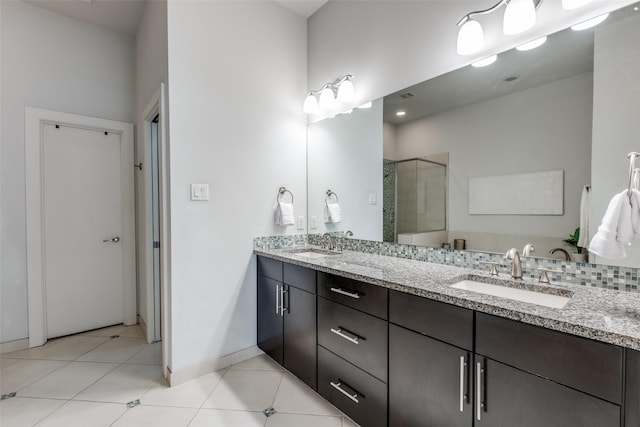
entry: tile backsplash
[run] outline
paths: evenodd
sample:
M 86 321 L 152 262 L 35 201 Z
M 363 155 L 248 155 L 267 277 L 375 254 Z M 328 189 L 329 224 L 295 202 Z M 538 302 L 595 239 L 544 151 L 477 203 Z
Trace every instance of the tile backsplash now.
M 542 268 L 555 271 L 549 275 L 553 280 L 587 286 L 632 292 L 640 292 L 639 279 L 640 269 L 587 263 L 577 263 L 569 261 L 532 257 L 524 257 L 522 261 L 523 276 L 537 279 L 539 274 L 538 270 Z M 483 262 L 497 262 L 499 273 L 509 273 L 511 268 L 511 261 L 505 260 L 501 254 L 470 251 L 464 251 L 354 239 L 346 239 L 342 237 L 342 233 L 333 233 L 334 238 L 339 246 L 346 250 L 362 252 L 435 263 L 482 270 L 489 269 Z M 321 234 L 311 234 L 307 235 L 273 236 L 254 238 L 254 248 L 265 249 L 276 249 L 289 246 L 310 245 L 322 245 Z

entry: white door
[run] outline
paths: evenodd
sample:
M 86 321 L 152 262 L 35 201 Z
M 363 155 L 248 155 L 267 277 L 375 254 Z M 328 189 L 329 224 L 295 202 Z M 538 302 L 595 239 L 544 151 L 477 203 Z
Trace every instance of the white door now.
M 71 334 L 123 322 L 123 245 L 122 206 L 125 197 L 121 183 L 121 135 L 117 133 L 44 123 L 42 128 L 44 233 L 44 280 L 46 299 L 46 318 L 47 338 Z

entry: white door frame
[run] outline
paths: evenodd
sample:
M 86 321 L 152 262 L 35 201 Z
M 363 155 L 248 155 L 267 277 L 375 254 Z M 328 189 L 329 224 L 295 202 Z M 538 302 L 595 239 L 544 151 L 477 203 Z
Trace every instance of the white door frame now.
M 161 326 L 163 365 L 163 372 L 166 379 L 171 364 L 170 345 L 171 341 L 170 280 L 170 239 L 169 156 L 165 86 L 163 82 L 154 93 L 143 110 L 142 119 L 143 136 L 142 147 L 142 184 L 138 191 L 141 196 L 143 210 L 139 213 L 140 235 L 138 251 L 145 279 L 139 285 L 145 287 L 147 309 L 154 307 L 153 288 L 153 251 L 152 246 L 153 240 L 152 223 L 149 219 L 152 211 L 151 183 L 151 152 L 150 148 L 151 140 L 151 121 L 159 115 L 158 126 L 159 201 L 160 216 L 161 308 Z M 145 334 L 149 343 L 153 334 L 154 320 L 152 315 L 148 315 L 149 319 L 145 319 L 147 329 Z
M 122 239 L 123 257 L 123 320 L 126 325 L 136 324 L 135 251 L 135 228 L 133 158 L 134 150 L 133 124 L 36 108 L 25 106 L 25 157 L 26 179 L 26 230 L 27 252 L 27 278 L 29 334 L 29 347 L 44 345 L 47 339 L 46 304 L 44 266 L 46 261 L 44 249 L 43 184 L 43 153 L 42 127 L 44 123 L 58 124 L 109 132 L 119 133 L 121 137 L 121 175 L 123 188 L 129 188 L 128 196 L 123 196 L 128 192 L 123 192 L 122 208 L 123 212 L 121 236 L 126 236 Z

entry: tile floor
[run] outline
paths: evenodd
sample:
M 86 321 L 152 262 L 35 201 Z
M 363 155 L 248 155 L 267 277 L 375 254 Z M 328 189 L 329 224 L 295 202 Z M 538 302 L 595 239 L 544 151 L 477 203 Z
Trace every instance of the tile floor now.
M 271 427 L 358 427 L 353 422 L 303 383 L 265 356 L 259 356 L 170 389 L 161 375 L 161 344 L 146 344 L 141 331 L 137 326 L 128 327 L 120 325 L 82 334 L 51 340 L 45 346 L 0 355 L 0 394 L 16 392 L 16 396 L 0 402 L 0 427 L 36 426 L 40 427 L 141 426 L 242 427 L 262 426 Z M 267 418 L 261 411 L 272 406 L 278 412 Z M 126 403 L 140 399 L 140 405 L 128 409 Z

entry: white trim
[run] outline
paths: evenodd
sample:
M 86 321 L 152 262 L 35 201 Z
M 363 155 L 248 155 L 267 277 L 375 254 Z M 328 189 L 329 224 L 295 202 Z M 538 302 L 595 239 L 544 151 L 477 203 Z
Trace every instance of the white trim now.
M 0 354 L 2 354 L 21 350 L 29 348 L 29 339 L 27 338 L 22 339 L 0 343 Z
M 122 226 L 122 236 L 129 236 L 122 239 L 123 255 L 123 321 L 126 326 L 136 324 L 135 249 L 135 216 L 133 162 L 133 125 L 128 123 L 66 113 L 30 107 L 25 107 L 25 154 L 26 186 L 26 231 L 27 253 L 27 277 L 29 336 L 29 347 L 40 346 L 46 342 L 46 312 L 44 278 L 44 260 L 42 200 L 42 157 L 41 153 L 42 123 L 49 122 L 119 133 L 122 137 L 121 166 L 122 186 L 132 190 L 123 194 L 122 207 L 123 211 Z
M 265 353 L 256 346 L 250 347 L 212 361 L 205 362 L 177 372 L 169 372 L 167 378 L 168 382 L 171 387 L 177 386 L 186 382 L 197 378 L 218 370 L 227 368 L 259 355 L 264 354 Z

